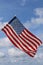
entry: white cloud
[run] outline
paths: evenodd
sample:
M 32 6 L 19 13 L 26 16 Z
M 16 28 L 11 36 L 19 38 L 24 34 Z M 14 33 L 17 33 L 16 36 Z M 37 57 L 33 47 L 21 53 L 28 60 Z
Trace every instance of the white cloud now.
M 34 13 L 40 17 L 43 17 L 43 8 L 37 8 L 34 10 L 36 12 Z
M 35 14 L 36 15 L 40 17 L 36 18 L 32 18 L 31 21 L 33 23 L 39 24 L 43 24 L 43 8 L 37 8 L 34 10 Z
M 6 55 L 2 52 L 0 52 L 0 57 L 4 57 Z
M 11 46 L 12 45 L 10 41 L 7 37 L 3 37 L 5 38 L 0 38 L 0 46 Z
M 43 53 L 39 53 L 33 58 L 35 59 L 39 62 L 43 62 Z
M 37 16 L 40 16 L 36 18 L 32 17 L 30 21 L 28 19 L 24 24 L 26 28 L 35 28 L 39 26 L 41 25 L 39 24 L 43 24 L 43 8 L 38 8 L 34 9 L 35 14 L 34 12 L 34 14 Z
M 37 18 L 32 18 L 31 21 L 33 24 L 37 24 L 38 25 L 43 24 L 43 18 L 39 18 L 41 17 Z
M 22 50 L 11 48 L 9 49 L 8 50 L 8 55 L 12 57 L 15 56 L 20 56 L 20 57 L 25 54 L 21 51 Z

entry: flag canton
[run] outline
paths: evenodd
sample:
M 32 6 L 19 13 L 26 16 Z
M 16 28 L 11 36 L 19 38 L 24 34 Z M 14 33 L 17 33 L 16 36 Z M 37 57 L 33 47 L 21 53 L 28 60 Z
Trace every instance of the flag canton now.
M 25 28 L 21 22 L 19 21 L 17 17 L 15 17 L 8 23 L 11 25 L 18 35 L 22 32 Z

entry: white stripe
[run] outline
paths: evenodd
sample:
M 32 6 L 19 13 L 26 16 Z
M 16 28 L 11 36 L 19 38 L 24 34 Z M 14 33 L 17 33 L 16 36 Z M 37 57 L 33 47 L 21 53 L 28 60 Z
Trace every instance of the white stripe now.
M 30 37 L 34 39 L 40 44 L 41 44 L 41 42 L 30 34 L 25 30 L 24 30 L 26 34 L 30 36 Z
M 20 44 L 27 52 L 29 50 L 24 46 L 23 45 L 16 36 L 12 33 L 11 29 L 7 26 L 5 27 L 9 30 L 12 35 Z

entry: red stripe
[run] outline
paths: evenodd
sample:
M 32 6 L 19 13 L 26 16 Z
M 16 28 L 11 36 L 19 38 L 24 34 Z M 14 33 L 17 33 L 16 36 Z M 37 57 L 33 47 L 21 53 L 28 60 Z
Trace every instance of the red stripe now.
M 25 29 L 29 34 L 35 38 L 40 41 L 41 44 L 42 42 L 42 41 L 34 35 L 29 31 L 26 29 Z

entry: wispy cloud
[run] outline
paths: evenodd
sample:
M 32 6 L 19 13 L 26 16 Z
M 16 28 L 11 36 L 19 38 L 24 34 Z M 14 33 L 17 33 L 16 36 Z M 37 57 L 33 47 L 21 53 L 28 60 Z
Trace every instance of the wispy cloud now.
M 43 17 L 43 8 L 37 8 L 34 10 L 36 12 L 34 13 L 40 17 Z
M 22 0 L 21 5 L 22 6 L 24 6 L 26 4 L 26 0 Z
M 25 54 L 23 52 L 18 49 L 17 49 L 12 48 L 8 49 L 8 55 L 12 57 L 18 56 L 19 57 L 23 56 Z
M 30 28 L 36 28 L 41 24 L 43 24 L 43 8 L 38 8 L 34 9 L 35 14 L 34 12 L 34 14 L 37 16 L 40 16 L 36 18 L 32 17 L 30 21 L 28 20 L 24 23 L 25 27 Z

